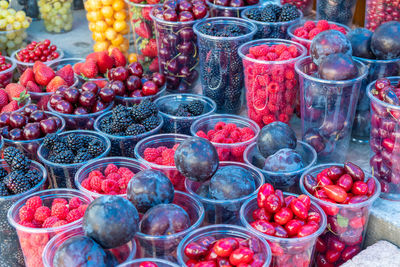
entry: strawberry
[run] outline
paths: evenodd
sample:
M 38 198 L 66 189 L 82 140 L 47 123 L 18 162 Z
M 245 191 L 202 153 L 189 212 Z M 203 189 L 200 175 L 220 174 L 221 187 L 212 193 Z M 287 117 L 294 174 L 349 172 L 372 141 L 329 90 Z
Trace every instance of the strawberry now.
M 108 72 L 107 71 L 113 67 L 114 63 L 114 59 L 110 56 L 109 57 L 108 53 L 103 51 L 104 52 L 98 52 L 97 61 L 97 65 L 100 73 L 104 74 Z
M 135 28 L 135 30 L 136 34 L 146 39 L 150 39 L 152 36 L 151 27 L 145 22 L 141 22 L 138 27 Z
M 11 102 L 6 105 L 1 109 L 1 113 L 6 112 L 11 112 L 19 109 L 18 102 L 19 101 L 13 100 Z
M 76 63 L 73 67 L 73 69 L 75 73 L 75 74 L 79 75 L 81 74 L 80 70 L 82 65 L 83 65 L 83 62 L 79 62 L 81 63 Z
M 38 85 L 46 86 L 55 76 L 55 74 L 54 70 L 49 67 L 41 62 L 40 61 L 36 61 L 33 68 L 33 71 L 35 75 L 35 80 Z
M 98 72 L 98 68 L 95 60 L 94 60 L 90 58 L 89 59 L 85 61 L 82 65 L 80 69 L 82 75 L 88 78 L 94 78 L 97 76 Z
M 149 70 L 152 72 L 159 72 L 159 64 L 158 57 L 156 57 L 151 63 L 149 66 Z
M 26 86 L 29 80 L 30 81 L 35 82 L 34 75 L 32 68 L 27 68 L 20 77 L 19 79 L 19 83 L 23 86 Z
M 157 44 L 155 39 L 151 39 L 147 44 L 144 49 L 141 50 L 141 51 L 144 56 L 151 57 L 156 57 L 157 55 Z
M 42 91 L 38 85 L 34 82 L 30 81 L 29 80 L 26 86 L 27 91 L 30 92 L 42 92 Z
M 74 71 L 71 66 L 70 64 L 64 66 L 56 72 L 56 76 L 59 76 L 64 79 L 68 86 L 72 86 L 74 83 Z
M 114 60 L 114 63 L 115 67 L 122 66 L 124 67 L 125 66 L 127 62 L 125 57 L 121 51 L 117 48 L 113 48 L 111 52 L 111 56 Z
M 8 104 L 8 95 L 4 89 L 0 89 L 0 108 L 1 108 Z
M 46 87 L 46 92 L 53 92 L 57 90 L 60 86 L 65 85 L 67 86 L 67 84 L 65 80 L 59 76 L 56 76 L 50 81 Z
M 141 14 L 143 18 L 149 21 L 151 21 L 152 20 L 150 16 L 150 12 L 152 9 L 152 7 L 143 7 L 141 11 Z
M 86 62 L 88 59 L 92 59 L 96 61 L 97 63 L 98 55 L 99 52 L 94 52 L 89 54 L 86 56 Z
M 5 90 L 8 95 L 9 101 L 16 100 L 13 98 L 19 98 L 24 94 L 26 93 L 26 88 L 20 84 L 15 83 L 11 83 L 6 86 Z

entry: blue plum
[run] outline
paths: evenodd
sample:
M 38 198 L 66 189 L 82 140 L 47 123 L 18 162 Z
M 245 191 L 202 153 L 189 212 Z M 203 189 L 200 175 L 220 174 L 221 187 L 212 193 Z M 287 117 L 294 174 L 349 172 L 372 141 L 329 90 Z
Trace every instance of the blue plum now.
M 279 150 L 283 148 L 290 148 L 294 149 L 297 145 L 297 141 L 295 133 L 288 125 L 282 122 L 277 121 L 267 125 L 263 127 L 257 139 L 257 143 L 258 149 L 262 156 L 266 158 L 271 155 L 275 153 Z
M 265 164 L 263 168 L 264 170 L 276 172 L 287 172 L 296 171 L 304 167 L 304 164 L 301 155 L 294 150 L 285 148 L 278 151 L 274 154 L 270 156 L 265 160 Z

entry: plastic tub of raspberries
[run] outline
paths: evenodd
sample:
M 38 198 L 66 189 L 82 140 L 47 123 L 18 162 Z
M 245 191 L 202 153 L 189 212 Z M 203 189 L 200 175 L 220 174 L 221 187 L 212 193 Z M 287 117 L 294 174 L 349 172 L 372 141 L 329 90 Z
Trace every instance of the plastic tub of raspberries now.
M 75 131 L 69 131 L 58 134 L 51 134 L 46 136 L 38 150 L 38 156 L 40 160 L 45 166 L 49 174 L 49 180 L 50 188 L 75 188 L 74 179 L 76 171 L 88 161 L 94 159 L 99 159 L 105 157 L 110 153 L 111 143 L 106 136 L 98 132 L 81 130 L 77 130 Z
M 2 56 L 0 54 L 0 86 L 1 88 L 5 88 L 12 80 L 14 71 L 16 67 L 16 62 L 12 59 L 8 57 Z
M 7 212 L 12 205 L 19 200 L 33 193 L 44 189 L 47 178 L 47 173 L 44 167 L 37 162 L 33 161 L 30 162 L 22 153 L 17 151 L 13 148 L 9 148 L 4 153 L 4 160 L 0 160 L 2 180 L 0 184 L 0 239 L 2 243 L 2 263 L 8 266 L 25 265 L 22 251 L 19 243 L 17 234 L 14 228 L 7 222 Z M 20 162 L 24 164 L 30 164 L 30 169 L 25 175 L 22 171 L 15 170 L 15 164 L 13 167 L 13 159 L 18 157 L 15 163 Z M 28 184 L 26 181 L 27 177 L 29 180 Z M 21 177 L 21 172 L 24 174 Z M 4 175 L 8 175 L 4 178 L 3 180 Z
M 248 117 L 258 123 L 261 127 L 275 121 L 280 121 L 288 124 L 295 110 L 299 89 L 298 75 L 296 74 L 294 66 L 296 62 L 307 54 L 307 49 L 303 46 L 292 41 L 279 39 L 265 39 L 261 40 L 257 40 L 246 43 L 239 47 L 239 54 L 242 59 L 244 68 Z
M 283 193 L 278 189 L 275 190 L 271 184 L 266 183 L 260 189 L 257 196 L 246 201 L 241 207 L 240 212 L 242 224 L 248 229 L 266 240 L 270 246 L 272 253 L 272 261 L 270 266 L 311 266 L 313 259 L 313 252 L 318 236 L 322 234 L 326 227 L 327 221 L 324 211 L 313 201 L 307 195 L 297 195 L 289 193 Z
M 282 5 L 282 7 L 276 4 L 268 4 L 258 7 L 253 7 L 245 9 L 242 13 L 241 17 L 248 20 L 252 22 L 256 25 L 258 29 L 254 39 L 273 38 L 285 39 L 289 39 L 287 32 L 288 27 L 299 22 L 303 18 L 303 13 L 293 5 L 289 4 Z
M 172 262 L 166 260 L 153 258 L 141 258 L 143 259 L 138 259 L 123 263 L 124 264 L 119 265 L 119 267 L 178 267 L 180 266 Z
M 163 117 L 158 112 L 157 106 L 148 100 L 144 100 L 138 106 L 128 107 L 121 105 L 116 106 L 112 111 L 106 112 L 97 118 L 94 124 L 94 129 L 98 132 L 104 133 L 111 142 L 111 148 L 110 155 L 115 156 L 134 157 L 134 148 L 137 142 L 151 135 L 157 134 L 161 131 L 163 124 Z
M 236 115 L 222 114 L 220 115 L 217 114 L 198 119 L 191 126 L 191 135 L 205 138 L 213 144 L 217 151 L 220 161 L 225 161 L 244 162 L 243 154 L 246 147 L 255 142 L 260 130 L 259 126 L 255 122 L 250 119 Z
M 363 246 L 364 238 L 367 228 L 370 209 L 373 203 L 378 197 L 381 191 L 380 185 L 377 179 L 372 177 L 369 173 L 364 172 L 360 167 L 350 162 L 347 162 L 343 165 L 334 163 L 315 166 L 304 173 L 301 178 L 300 185 L 302 192 L 308 196 L 322 208 L 327 216 L 327 228 L 324 233 L 318 238 L 316 248 L 317 253 L 316 258 L 316 265 L 323 265 L 328 263 L 332 266 L 339 266 L 353 257 L 360 252 Z
M 258 0 L 248 0 L 244 1 L 230 0 L 205 0 L 205 1 L 208 6 L 210 10 L 210 17 L 235 17 L 240 18 L 241 14 L 243 10 L 250 6 L 256 6 L 260 5 L 260 1 Z
M 352 23 L 357 1 L 355 0 L 341 0 L 333 2 L 328 0 L 316 0 L 316 20 L 327 20 L 337 22 L 348 26 L 352 26 Z
M 172 94 L 161 97 L 154 102 L 157 106 L 164 120 L 163 131 L 169 133 L 190 134 L 190 127 L 194 121 L 202 117 L 206 117 L 214 113 L 216 109 L 216 103 L 209 98 L 201 95 L 189 94 Z
M 82 218 L 88 205 L 93 199 L 88 195 L 79 191 L 71 189 L 51 189 L 34 193 L 24 197 L 14 204 L 8 211 L 8 220 L 12 226 L 16 229 L 18 235 L 19 241 L 24 256 L 26 267 L 32 267 L 43 266 L 42 257 L 42 253 L 46 245 L 51 238 L 57 234 L 71 229 L 82 224 Z
M 253 266 L 266 267 L 270 266 L 271 258 L 271 251 L 267 242 L 259 236 L 242 227 L 231 225 L 222 224 L 218 225 L 212 225 L 200 228 L 186 236 L 181 242 L 177 250 L 177 258 L 181 266 L 193 266 L 202 264 L 212 266 Z M 216 259 L 207 257 L 209 253 L 219 257 Z

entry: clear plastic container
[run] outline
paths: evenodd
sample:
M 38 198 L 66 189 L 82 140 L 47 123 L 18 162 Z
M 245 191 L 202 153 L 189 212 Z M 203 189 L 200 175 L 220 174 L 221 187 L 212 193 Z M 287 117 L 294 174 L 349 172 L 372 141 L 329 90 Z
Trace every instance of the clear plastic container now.
M 203 117 L 207 117 L 214 113 L 216 109 L 216 103 L 209 98 L 201 95 L 189 94 L 172 94 L 161 97 L 154 102 L 157 106 L 164 120 L 163 131 L 167 133 L 190 134 L 190 128 L 194 121 Z M 170 114 L 177 110 L 180 104 L 187 104 L 196 100 L 201 101 L 204 107 L 202 115 L 196 116 L 189 116 L 185 117 L 177 116 Z
M 212 115 L 198 119 L 192 125 L 190 129 L 192 136 L 198 136 L 197 133 L 198 131 L 202 131 L 207 134 L 209 130 L 214 130 L 215 126 L 218 122 L 231 123 L 235 124 L 239 128 L 249 127 L 254 133 L 254 137 L 246 141 L 237 143 L 218 143 L 212 142 L 218 153 L 220 161 L 227 161 L 244 162 L 243 155 L 246 148 L 251 144 L 255 142 L 258 135 L 260 131 L 260 127 L 252 120 L 241 116 L 225 114 L 220 115 L 216 114 Z
M 50 33 L 64 33 L 72 30 L 73 22 L 72 6 L 73 0 L 56 1 L 48 0 L 38 0 L 38 4 L 40 15 L 43 20 L 44 26 L 46 31 Z
M 0 33 L 0 52 L 4 55 L 11 56 L 15 50 L 17 50 L 25 46 L 26 45 L 25 40 L 26 40 L 28 35 L 25 28 L 18 29 L 20 30 L 2 31 Z
M 33 160 L 39 160 L 37 155 L 37 151 L 40 145 L 44 139 L 44 137 L 41 138 L 32 140 L 20 140 L 20 141 L 3 138 L 4 142 L 4 149 L 10 146 L 16 147 L 17 148 L 21 151 L 28 157 Z M 65 128 L 65 123 L 64 119 L 60 116 L 56 114 L 49 112 L 45 111 L 45 112 L 48 118 L 53 116 L 59 118 L 61 122 L 61 126 L 57 131 L 56 133 L 61 133 Z
M 287 3 L 295 5 L 297 8 L 301 10 L 305 17 L 306 16 L 311 15 L 313 6 L 313 0 L 301 0 L 303 1 L 295 0 L 280 0 L 281 5 L 287 4 Z
M 240 210 L 241 221 L 244 226 L 252 232 L 265 239 L 270 246 L 272 253 L 272 261 L 270 265 L 271 267 L 280 266 L 312 266 L 314 249 L 318 236 L 324 232 L 327 224 L 327 219 L 323 210 L 312 200 L 310 210 L 319 213 L 321 216 L 321 220 L 319 224 L 319 229 L 311 235 L 299 238 L 282 238 L 264 234 L 254 229 L 250 224 L 250 223 L 254 221 L 252 215 L 253 211 L 258 208 L 257 199 L 256 196 L 247 200 L 242 206 Z M 290 193 L 283 193 L 284 197 L 292 195 L 293 196 L 298 196 Z
M 176 22 L 166 21 L 157 17 L 156 12 L 162 12 L 163 8 L 164 7 L 160 6 L 152 9 L 150 16 L 154 21 L 156 33 L 160 70 L 166 77 L 166 87 L 167 91 L 181 93 L 185 93 L 192 90 L 198 78 L 198 72 L 196 69 L 199 59 L 198 47 L 196 41 L 196 36 L 193 31 L 193 25 L 197 22 L 205 19 L 183 22 Z M 205 17 L 206 19 L 209 13 Z
M 139 141 L 136 145 L 134 149 L 135 158 L 144 163 L 148 165 L 153 169 L 158 170 L 164 173 L 171 181 L 174 186 L 175 190 L 185 191 L 185 184 L 184 186 L 185 177 L 179 172 L 175 166 L 171 166 L 161 165 L 154 163 L 148 161 L 144 159 L 144 152 L 146 148 L 157 148 L 161 146 L 165 146 L 168 148 L 172 148 L 175 144 L 179 144 L 189 137 L 188 135 L 176 134 L 157 134 L 159 135 L 150 136 Z
M 208 5 L 210 12 L 210 17 L 233 17 L 240 18 L 242 13 L 246 8 L 251 7 L 259 6 L 261 3 L 260 3 L 253 5 L 244 6 L 240 7 L 236 7 L 224 6 L 215 4 L 215 0 L 206 0 L 206 4 Z
M 261 256 L 264 261 L 262 267 L 266 267 L 270 266 L 271 259 L 272 257 L 271 250 L 267 242 L 258 235 L 255 234 L 242 227 L 232 225 L 224 224 L 218 225 L 212 225 L 200 228 L 186 236 L 180 243 L 177 250 L 177 255 L 179 264 L 186 267 L 188 266 L 186 263 L 188 260 L 184 253 L 184 251 L 187 245 L 193 242 L 196 242 L 202 238 L 213 237 L 217 240 L 230 237 L 243 239 L 248 240 L 252 243 L 253 248 L 253 252 L 257 255 Z
M 100 126 L 101 122 L 106 118 L 112 116 L 112 111 L 108 111 L 99 116 L 94 123 L 94 130 L 103 134 L 111 141 L 111 147 L 110 156 L 115 156 L 130 157 L 134 158 L 134 148 L 137 142 L 149 136 L 160 133 L 161 130 L 164 124 L 163 117 L 159 114 L 157 116 L 160 122 L 158 126 L 152 130 L 139 135 L 133 136 L 121 136 L 108 134 L 100 130 Z
M 45 168 L 40 164 L 32 160 L 31 167 L 37 170 L 42 174 L 43 178 L 41 182 L 34 187 L 27 191 L 21 194 L 2 197 L 0 197 L 0 232 L 1 254 L 1 263 L 7 266 L 24 267 L 25 265 L 23 254 L 18 240 L 18 236 L 14 228 L 8 223 L 7 218 L 7 214 L 10 207 L 15 203 L 21 199 L 27 196 L 44 189 L 47 178 L 47 172 Z M 4 160 L 0 160 L 0 166 L 8 171 L 10 171 L 8 164 Z
M 248 117 L 256 122 L 261 127 L 274 121 L 281 121 L 288 124 L 294 112 L 299 92 L 299 85 L 298 76 L 295 71 L 294 66 L 296 62 L 307 54 L 307 49 L 302 45 L 292 41 L 277 39 L 264 39 L 253 41 L 246 43 L 239 47 L 239 54 L 242 59 L 244 68 L 246 93 L 247 107 Z M 295 46 L 299 54 L 296 58 L 282 61 L 270 61 L 254 59 L 247 56 L 251 47 L 265 45 L 269 46 L 276 45 Z M 271 88 L 276 88 L 279 90 L 274 90 Z
M 283 191 L 295 193 L 300 193 L 298 183 L 301 176 L 305 171 L 314 166 L 317 160 L 317 154 L 314 148 L 310 145 L 304 142 L 298 140 L 295 150 L 302 158 L 304 167 L 296 171 L 288 172 L 275 172 L 264 170 L 263 167 L 265 159 L 260 153 L 257 147 L 256 142 L 248 146 L 244 153 L 244 159 L 246 164 L 255 168 L 261 172 L 264 176 L 266 183 L 272 184 L 275 189 L 279 189 Z
M 72 229 L 60 233 L 56 235 L 52 238 L 50 240 L 45 247 L 42 254 L 43 267 L 54 267 L 53 261 L 55 256 L 55 254 L 58 249 L 64 242 L 73 237 L 84 236 L 84 231 L 80 225 Z M 112 249 L 108 249 L 115 257 L 120 264 L 125 263 L 123 262 L 129 261 L 135 258 L 136 252 L 136 242 L 133 240 L 121 246 Z
M 185 230 L 181 232 L 163 236 L 153 236 L 141 233 L 139 230 L 136 235 L 136 240 L 138 247 L 137 258 L 157 257 L 158 258 L 163 257 L 170 256 L 174 257 L 179 243 L 183 238 L 191 232 L 198 228 L 202 225 L 204 218 L 204 208 L 202 204 L 195 198 L 186 193 L 178 191 L 175 191 L 174 199 L 172 203 L 177 205 L 181 207 L 186 211 L 189 216 L 191 222 L 191 226 Z M 139 223 L 139 229 L 141 228 Z
M 167 260 L 152 258 L 141 258 L 143 259 L 138 259 L 123 263 L 123 264 L 117 266 L 120 267 L 141 267 L 141 264 L 146 262 L 150 262 L 156 264 L 157 266 L 158 267 L 178 267 L 180 266 L 176 264 L 168 261 Z
M 157 93 L 154 95 L 145 96 L 139 97 L 131 97 L 115 96 L 115 100 L 114 101 L 116 105 L 121 104 L 125 106 L 131 107 L 138 104 L 142 101 L 148 99 L 151 101 L 154 101 L 164 95 L 165 95 L 166 90 L 166 86 L 165 85 L 159 89 L 158 93 Z
M 24 49 L 22 48 L 18 50 L 17 50 L 12 53 L 11 58 L 16 62 L 17 66 L 17 70 L 20 75 L 22 75 L 22 74 L 28 67 L 33 68 L 34 64 L 35 63 L 23 62 L 18 60 L 17 57 L 16 57 L 20 50 Z M 59 53 L 59 57 L 56 59 L 44 62 L 42 62 L 48 66 L 61 59 L 63 59 L 64 55 L 64 53 L 62 50 L 58 49 L 54 52 L 58 52 Z
M 357 0 L 338 0 L 334 1 L 326 0 L 316 0 L 316 20 L 326 20 L 340 23 L 351 27 L 352 23 L 354 14 Z
M 317 68 L 309 56 L 298 61 L 295 66 L 296 71 L 299 75 L 302 128 L 302 134 L 303 140 L 311 144 L 318 153 L 318 163 L 337 161 L 342 162 L 346 156 L 351 136 L 351 131 L 358 99 L 360 88 L 363 80 L 367 74 L 367 68 L 362 62 L 355 60 L 358 70 L 358 76 L 350 80 L 336 81 L 326 80 L 314 77 Z
M 19 216 L 19 211 L 25 204 L 28 199 L 35 196 L 39 196 L 41 198 L 44 205 L 50 208 L 52 201 L 56 198 L 63 198 L 68 200 L 74 197 L 78 197 L 81 200 L 82 204 L 89 204 L 93 199 L 88 195 L 82 192 L 72 189 L 51 189 L 49 190 L 40 191 L 26 196 L 14 204 L 9 210 L 7 216 L 9 223 L 16 229 L 18 236 L 20 245 L 24 256 L 26 267 L 36 267 L 43 266 L 42 258 L 42 254 L 46 245 L 51 238 L 57 234 L 74 228 L 82 224 L 82 218 L 78 220 L 59 227 L 47 228 L 32 228 L 23 226 L 19 224 L 20 219 Z
M 375 177 L 375 193 L 366 201 L 354 204 L 338 204 L 325 201 L 317 198 L 308 192 L 304 185 L 304 179 L 305 175 L 310 174 L 314 177 L 323 170 L 332 166 L 345 166 L 342 164 L 334 164 L 328 164 L 318 165 L 304 172 L 300 180 L 300 187 L 303 194 L 306 194 L 323 209 L 327 217 L 327 227 L 323 234 L 318 239 L 318 244 L 323 246 L 318 246 L 317 248 L 316 263 L 326 260 L 325 253 L 334 250 L 333 245 L 340 243 L 340 247 L 344 246 L 339 259 L 330 266 L 339 266 L 360 252 L 363 247 L 365 233 L 367 229 L 370 209 L 373 203 L 378 197 L 381 191 L 381 189 L 378 181 Z M 368 173 L 365 173 L 367 179 L 370 177 Z M 323 247 L 326 249 L 321 249 Z
M 399 0 L 393 0 L 389 1 L 381 0 L 366 0 L 365 15 L 365 28 L 369 29 L 369 30 L 373 31 L 380 25 L 386 22 L 391 21 L 400 21 L 400 4 Z
M 203 194 L 208 190 L 203 188 L 209 188 L 210 181 L 202 182 L 197 182 L 187 179 L 185 181 L 185 187 L 188 193 L 199 200 L 203 204 L 205 211 L 205 217 L 204 221 L 206 225 L 217 224 L 227 224 L 240 225 L 240 216 L 239 211 L 242 204 L 248 199 L 256 195 L 259 189 L 264 183 L 264 177 L 261 172 L 254 167 L 243 163 L 224 161 L 219 163 L 219 167 L 231 166 L 235 166 L 243 168 L 250 172 L 255 183 L 256 189 L 255 191 L 248 195 L 237 199 L 219 200 L 205 197 Z
M 260 7 L 253 7 L 245 9 L 241 14 L 241 17 L 254 23 L 257 27 L 257 32 L 254 37 L 255 40 L 267 38 L 282 39 L 290 39 L 290 38 L 287 32 L 288 27 L 301 21 L 303 17 L 303 13 L 298 9 L 299 18 L 290 21 L 278 22 L 264 22 L 255 20 L 248 17 L 248 13 L 254 10 L 258 9 L 262 10 L 262 6 Z
M 3 71 L 0 71 L 0 88 L 5 88 L 8 84 L 12 82 L 13 74 L 16 67 L 16 63 L 13 59 L 9 57 L 5 57 L 5 59 L 6 63 L 10 63 L 11 65 L 11 67 L 10 68 Z
M 52 162 L 47 159 L 49 153 L 48 149 L 40 145 L 37 152 L 39 160 L 43 163 L 46 168 L 48 172 L 49 180 L 49 188 L 75 188 L 74 179 L 75 174 L 79 168 L 86 163 L 65 164 L 61 164 Z M 109 139 L 104 135 L 100 133 L 92 131 L 80 130 L 73 131 L 67 131 L 60 134 L 59 136 L 62 136 L 70 134 L 75 134 L 98 138 L 102 141 L 106 148 L 104 152 L 94 159 L 99 159 L 105 157 L 109 154 L 111 147 L 111 143 Z
M 242 62 L 238 54 L 238 47 L 252 39 L 257 31 L 256 25 L 249 21 L 238 18 L 223 18 L 212 18 L 199 22 L 194 25 L 194 30 L 198 39 L 200 66 L 201 74 L 200 72 L 203 95 L 208 96 L 217 103 L 217 113 L 225 113 L 238 114 L 242 106 L 242 89 L 244 85 L 244 79 Z M 233 37 L 217 37 L 204 34 L 199 31 L 200 27 L 205 24 L 214 25 L 218 28 L 222 28 L 228 25 L 234 25 L 240 28 L 244 35 Z

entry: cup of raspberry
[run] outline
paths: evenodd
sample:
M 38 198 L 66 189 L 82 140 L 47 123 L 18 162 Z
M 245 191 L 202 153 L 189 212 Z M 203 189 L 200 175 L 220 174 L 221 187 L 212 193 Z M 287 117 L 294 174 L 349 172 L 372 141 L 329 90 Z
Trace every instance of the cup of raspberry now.
M 180 266 L 172 262 L 166 260 L 153 258 L 141 258 L 143 259 L 139 259 L 128 261 L 118 266 L 121 267 L 177 267 Z
M 307 54 L 307 49 L 302 45 L 292 41 L 284 40 L 265 39 L 248 42 L 239 47 L 239 54 L 242 59 L 244 68 L 247 106 L 248 114 L 249 118 L 255 121 L 261 127 L 275 121 L 280 121 L 288 124 L 294 111 L 299 91 L 299 85 L 298 76 L 295 71 L 294 66 L 296 62 Z
M 202 90 L 204 95 L 215 101 L 217 105 L 217 113 L 223 113 L 238 114 L 242 106 L 241 96 L 244 83 L 243 70 L 243 66 L 237 51 L 239 46 L 251 40 L 254 36 L 257 30 L 256 25 L 250 21 L 238 18 L 212 18 L 199 22 L 194 25 L 194 31 L 197 35 L 198 41 Z
M 270 246 L 272 254 L 272 260 L 270 266 L 311 266 L 313 253 L 317 238 L 326 229 L 326 216 L 320 207 L 306 195 L 297 195 L 289 193 L 283 193 L 278 189 L 275 190 L 271 184 L 266 183 L 260 189 L 257 196 L 249 199 L 243 204 L 240 210 L 241 222 L 247 229 L 265 239 Z
M 305 17 L 311 14 L 313 6 L 313 2 L 315 1 L 309 0 L 280 0 L 281 5 L 287 4 L 291 4 L 296 6 L 297 8 L 301 10 Z
M 316 20 L 326 20 L 340 23 L 351 27 L 356 6 L 356 0 L 341 0 L 333 2 L 326 0 L 317 0 L 316 5 Z
M 16 63 L 12 58 L 3 56 L 0 55 L 0 86 L 1 88 L 5 88 L 9 83 L 11 83 L 14 71 L 16 67 Z
M 380 0 L 366 0 L 365 17 L 365 27 L 373 32 L 377 27 L 386 22 L 393 21 L 400 21 L 400 5 L 396 2 Z
M 210 17 L 235 17 L 240 18 L 243 11 L 245 9 L 250 6 L 256 6 L 260 5 L 260 1 L 258 0 L 206 0 L 206 2 L 210 10 Z
M 192 94 L 169 94 L 158 99 L 154 102 L 157 106 L 164 120 L 163 131 L 167 133 L 190 134 L 190 128 L 194 121 L 203 117 L 207 117 L 215 112 L 216 108 L 216 103 L 211 99 L 205 96 Z
M 186 267 L 198 265 L 203 266 L 255 266 L 266 267 L 270 266 L 271 258 L 271 251 L 269 245 L 264 239 L 242 227 L 224 224 L 218 224 L 200 228 L 186 236 L 181 242 L 177 250 L 177 256 L 179 264 Z
M 18 236 L 20 245 L 23 253 L 26 266 L 31 267 L 43 266 L 42 253 L 46 245 L 52 237 L 59 233 L 72 229 L 82 224 L 82 218 L 87 207 L 93 199 L 88 195 L 82 192 L 72 189 L 51 189 L 34 193 L 24 197 L 14 204 L 8 211 L 8 222 L 16 229 Z
M 323 234 L 317 239 L 316 250 L 317 251 L 316 262 L 317 266 L 339 266 L 353 257 L 361 251 L 368 223 L 370 209 L 373 203 L 378 197 L 381 191 L 380 185 L 377 179 L 365 172 L 358 166 L 350 162 L 343 164 L 328 164 L 318 165 L 310 169 L 303 174 L 300 180 L 300 187 L 303 193 L 310 197 L 314 201 L 323 209 L 327 217 L 327 228 Z

